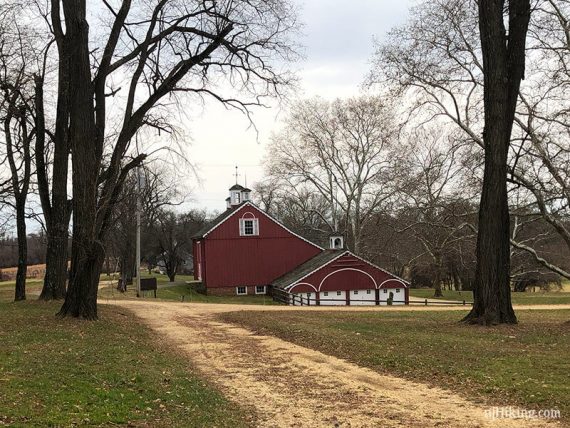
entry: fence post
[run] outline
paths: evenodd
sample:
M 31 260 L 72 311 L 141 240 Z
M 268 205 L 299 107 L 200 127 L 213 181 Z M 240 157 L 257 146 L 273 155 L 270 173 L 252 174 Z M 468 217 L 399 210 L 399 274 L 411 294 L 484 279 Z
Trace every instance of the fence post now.
M 466 302 L 464 299 L 463 301 L 463 306 L 467 305 L 466 304 Z
M 425 306 L 429 305 L 428 304 L 428 301 L 426 297 L 425 302 Z

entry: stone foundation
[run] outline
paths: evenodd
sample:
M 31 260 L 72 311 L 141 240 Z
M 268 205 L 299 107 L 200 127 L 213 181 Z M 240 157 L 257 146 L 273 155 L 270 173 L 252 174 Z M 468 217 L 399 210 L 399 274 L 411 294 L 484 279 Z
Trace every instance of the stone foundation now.
M 206 288 L 206 294 L 214 296 L 236 296 L 240 297 L 245 295 L 237 295 L 236 289 L 235 285 L 231 287 L 210 287 Z M 256 286 L 247 286 L 247 292 L 247 296 L 256 296 L 255 290 Z M 270 287 L 266 285 L 266 295 L 270 295 Z

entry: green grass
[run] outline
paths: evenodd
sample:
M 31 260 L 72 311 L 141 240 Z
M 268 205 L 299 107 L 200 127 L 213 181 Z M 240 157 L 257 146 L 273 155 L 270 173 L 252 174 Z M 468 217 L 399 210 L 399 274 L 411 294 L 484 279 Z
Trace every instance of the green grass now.
M 26 279 L 26 291 L 28 299 L 37 299 L 37 296 L 40 294 L 43 283 L 43 279 Z M 11 301 L 14 299 L 15 287 L 15 281 L 2 281 L 0 284 L 0 302 L 5 301 Z
M 153 272 L 150 274 L 146 270 L 141 272 L 141 278 L 157 278 L 158 286 L 167 285 L 171 284 L 167 275 L 165 275 Z M 182 284 L 188 281 L 195 281 L 194 276 L 190 275 L 186 275 L 178 274 L 175 278 L 175 284 Z M 109 276 L 103 272 L 100 276 L 100 281 L 111 281 L 116 284 L 120 276 L 116 273 L 109 275 Z
M 228 401 L 218 392 L 196 375 L 184 357 L 171 351 L 160 337 L 148 330 L 123 308 L 99 306 L 100 321 L 91 322 L 69 319 L 59 320 L 54 315 L 61 304 L 32 301 L 15 303 L 0 302 L 0 389 L 0 424 L 19 427 L 38 426 L 100 426 L 123 425 L 133 426 L 226 427 L 247 426 L 249 423 L 243 409 Z
M 234 296 L 217 296 L 205 295 L 196 291 L 193 283 L 186 283 L 186 281 L 192 281 L 194 277 L 186 277 L 191 279 L 186 279 L 182 276 L 179 281 L 179 276 L 176 277 L 176 282 L 172 283 L 168 282 L 168 278 L 163 275 L 155 275 L 158 279 L 157 299 L 181 301 L 183 298 L 185 302 L 210 303 L 235 304 L 251 304 L 262 305 L 277 304 L 270 296 L 262 295 Z M 101 285 L 104 285 L 99 291 L 99 298 L 103 303 L 105 299 L 136 299 L 135 285 L 129 286 L 126 293 L 121 293 L 116 290 L 116 280 L 111 281 L 102 276 Z M 154 294 L 151 292 L 145 292 L 144 299 L 154 299 Z
M 465 314 L 461 312 L 380 311 L 376 312 L 238 312 L 219 315 L 223 320 L 245 326 L 263 335 L 270 334 L 303 346 L 316 349 L 324 353 L 346 359 L 375 370 L 448 388 L 472 397 L 484 399 L 495 405 L 517 404 L 529 408 L 558 408 L 567 422 L 570 418 L 570 383 L 568 359 L 570 355 L 570 310 L 542 311 L 517 311 L 520 322 L 517 326 L 499 326 L 493 327 L 467 326 L 456 322 Z
M 570 292 L 560 291 L 553 291 L 549 292 L 515 292 L 511 293 L 512 300 L 513 304 L 531 305 L 534 304 L 570 304 Z M 473 302 L 473 295 L 471 291 L 465 291 L 443 290 L 443 297 L 439 298 L 434 298 L 434 289 L 428 288 L 415 289 L 411 288 L 410 291 L 410 296 L 430 299 L 451 300 Z

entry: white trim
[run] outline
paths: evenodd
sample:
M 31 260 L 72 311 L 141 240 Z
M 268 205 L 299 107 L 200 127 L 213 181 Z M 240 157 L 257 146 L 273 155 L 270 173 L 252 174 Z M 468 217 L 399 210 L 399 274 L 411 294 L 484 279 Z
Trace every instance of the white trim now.
M 393 277 L 387 280 L 396 280 L 403 283 L 406 288 L 408 288 L 409 283 L 401 278 L 395 275 L 356 255 L 348 250 L 344 250 L 336 257 L 332 259 L 326 263 L 318 267 L 309 273 L 298 279 L 299 281 L 304 279 L 338 259 L 344 255 L 349 254 L 371 266 Z M 294 282 L 283 287 L 281 287 L 285 290 L 289 288 L 295 284 L 295 282 Z M 387 281 L 386 279 L 383 283 Z
M 246 295 L 248 294 L 248 290 L 247 286 L 236 286 L 236 295 Z M 245 293 L 239 293 L 239 288 L 245 288 Z
M 378 288 L 377 284 L 374 278 L 368 273 L 359 269 L 351 268 L 342 268 L 344 269 L 339 269 L 332 272 L 325 276 L 319 285 L 319 289 L 318 290 L 320 291 L 323 284 L 326 280 L 329 277 L 335 274 L 343 271 L 347 271 L 347 270 L 360 272 L 366 275 L 373 281 L 375 288 Z
M 368 264 L 369 265 L 378 269 L 389 275 L 393 276 L 393 277 L 401 282 L 408 288 L 409 282 L 386 270 L 374 264 L 363 258 L 356 255 L 349 251 L 348 252 L 356 258 Z
M 255 294 L 258 295 L 266 294 L 266 287 L 268 287 L 264 285 L 262 286 L 255 286 Z M 263 292 L 258 292 L 257 288 L 259 287 L 263 287 Z
M 214 230 L 246 206 L 251 206 L 271 220 L 293 235 L 311 245 L 323 251 L 326 250 L 303 237 L 299 235 L 292 231 L 277 220 L 262 210 L 250 201 L 246 201 L 248 202 L 243 202 L 241 206 L 236 208 L 229 216 L 215 225 L 209 230 L 206 233 L 202 234 L 201 238 L 204 238 Z
M 306 278 L 321 269 L 328 265 L 330 263 L 338 259 L 347 253 L 348 253 L 347 249 L 346 251 L 342 252 L 336 257 L 332 259 L 328 262 L 318 267 L 309 273 L 302 277 L 296 281 L 300 281 Z M 295 282 L 292 283 L 287 285 L 283 287 L 284 290 L 289 288 L 296 284 Z
M 388 279 L 382 282 L 378 288 L 380 289 L 386 283 L 390 281 L 395 281 L 402 284 L 405 287 L 403 288 L 407 288 L 407 286 L 404 282 L 399 279 L 397 279 L 391 278 L 393 279 Z
M 200 282 L 202 279 L 202 263 L 201 244 L 201 240 L 197 240 L 196 243 L 197 272 L 196 271 L 197 278 Z
M 252 218 L 245 218 L 242 216 L 239 220 L 239 235 L 244 237 L 259 236 L 259 219 L 254 217 Z M 252 223 L 252 233 L 247 235 L 246 230 L 246 222 L 248 222 L 249 221 L 253 222 Z
M 293 288 L 299 285 L 307 285 L 311 287 L 316 292 L 318 292 L 317 288 L 312 285 L 313 284 L 300 282 L 298 283 L 296 283 Z

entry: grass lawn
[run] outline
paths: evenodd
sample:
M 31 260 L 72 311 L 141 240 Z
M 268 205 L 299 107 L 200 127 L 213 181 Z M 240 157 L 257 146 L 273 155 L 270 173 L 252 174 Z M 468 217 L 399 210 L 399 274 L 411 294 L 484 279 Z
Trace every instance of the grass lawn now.
M 511 293 L 513 304 L 521 304 L 525 305 L 540 304 L 570 304 L 570 292 L 562 291 L 553 291 L 549 292 L 515 292 Z M 423 298 L 447 300 L 452 300 L 472 302 L 473 300 L 473 296 L 471 291 L 465 291 L 443 290 L 443 297 L 439 298 L 434 298 L 434 289 L 430 288 L 426 288 L 416 289 L 410 288 L 410 296 Z
M 197 292 L 191 284 L 186 283 L 186 281 L 192 281 L 194 277 L 188 276 L 177 276 L 175 283 L 170 283 L 165 275 L 154 274 L 158 279 L 157 299 L 181 301 L 183 299 L 187 302 L 212 303 L 257 304 L 261 305 L 276 304 L 270 296 L 262 295 L 234 296 L 217 296 L 205 295 Z M 116 290 L 116 280 L 109 280 L 102 275 L 98 297 L 102 303 L 106 299 L 136 299 L 135 285 L 129 285 L 126 293 L 121 293 Z M 146 291 L 144 299 L 154 299 L 154 294 Z M 145 278 L 145 275 L 140 276 Z
M 461 325 L 457 321 L 463 316 L 463 312 L 405 312 L 379 310 L 378 312 L 237 312 L 219 315 L 223 320 L 245 326 L 263 335 L 270 334 L 303 346 L 316 349 L 324 353 L 346 359 L 381 372 L 442 386 L 479 399 L 485 399 L 494 405 L 518 404 L 528 408 L 558 408 L 566 422 L 570 420 L 570 378 L 569 367 L 570 345 L 570 310 L 542 311 L 518 311 L 519 324 L 515 326 L 482 327 Z
M 54 315 L 62 304 L 33 301 L 14 303 L 6 302 L 4 294 L 6 287 L 0 287 L 0 344 L 0 425 L 21 426 L 108 426 L 112 425 L 182 427 L 238 427 L 251 425 L 251 420 L 243 409 L 228 401 L 218 392 L 196 375 L 184 357 L 169 350 L 159 337 L 147 330 L 128 312 L 120 308 L 99 306 L 100 321 L 90 322 L 70 319 L 58 320 Z

